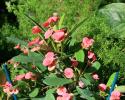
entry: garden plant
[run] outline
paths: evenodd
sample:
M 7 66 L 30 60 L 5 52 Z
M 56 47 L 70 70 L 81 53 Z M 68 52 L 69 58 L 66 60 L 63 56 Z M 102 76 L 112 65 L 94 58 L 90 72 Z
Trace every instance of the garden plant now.
M 0 53 L 9 59 L 5 63 L 1 64 L 0 73 L 0 99 L 5 100 L 60 100 L 124 100 L 125 87 L 124 83 L 125 81 L 124 64 L 125 52 L 124 48 L 125 42 L 125 19 L 124 21 L 125 15 L 125 5 L 122 0 L 114 0 L 110 1 L 106 0 L 82 0 L 78 1 L 72 0 L 73 1 L 59 0 L 53 0 L 52 4 L 48 3 L 51 1 L 25 0 L 27 1 L 21 0 L 17 1 L 15 0 L 11 0 L 5 3 L 9 12 L 13 13 L 17 17 L 18 23 L 18 27 L 5 23 L 0 30 L 1 34 L 2 32 L 1 39 L 3 45 L 1 49 L 4 53 Z M 6 50 L 3 50 L 6 46 L 4 45 L 9 43 Z M 39 6 L 42 2 L 43 6 Z M 47 4 L 50 5 L 49 9 Z

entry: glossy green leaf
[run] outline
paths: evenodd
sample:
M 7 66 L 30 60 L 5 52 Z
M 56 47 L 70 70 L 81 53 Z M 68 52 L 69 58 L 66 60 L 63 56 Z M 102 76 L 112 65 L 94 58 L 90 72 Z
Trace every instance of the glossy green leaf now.
M 120 92 L 121 93 L 125 93 L 125 85 L 120 85 L 122 86 L 118 86 L 113 90 L 116 90 Z
M 110 76 L 108 81 L 106 85 L 109 87 L 111 87 L 112 84 L 114 80 L 116 72 L 114 73 Z
M 35 88 L 29 95 L 29 97 L 36 97 L 37 96 L 39 92 L 39 88 Z
M 80 50 L 74 53 L 76 54 L 74 55 L 77 61 L 82 62 L 84 62 L 85 56 L 84 51 L 82 49 Z
M 59 78 L 55 76 L 51 77 L 47 77 L 44 81 L 43 79 L 43 83 L 47 84 L 45 85 L 54 86 L 60 86 L 71 83 L 72 81 L 73 80 L 63 78 Z

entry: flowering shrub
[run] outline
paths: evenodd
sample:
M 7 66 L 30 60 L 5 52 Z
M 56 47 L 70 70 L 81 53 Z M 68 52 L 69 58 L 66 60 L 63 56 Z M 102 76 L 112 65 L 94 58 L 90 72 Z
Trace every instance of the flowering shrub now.
M 99 76 L 98 76 L 97 72 L 100 68 L 100 64 L 97 60 L 96 53 L 95 55 L 93 50 L 94 38 L 93 40 L 92 37 L 87 36 L 82 38 L 84 39 L 76 45 L 78 46 L 70 46 L 70 42 L 71 38 L 70 36 L 72 33 L 66 28 L 62 27 L 63 17 L 60 18 L 56 15 L 49 18 L 44 24 L 40 25 L 35 22 L 36 24 L 37 25 L 32 28 L 32 33 L 37 37 L 33 39 L 29 39 L 28 41 L 20 41 L 17 39 L 18 40 L 18 44 L 13 48 L 18 49 L 23 52 L 22 53 L 8 61 L 10 67 L 12 72 L 13 73 L 11 77 L 16 88 L 12 89 L 12 91 L 8 94 L 17 94 L 19 91 L 19 97 L 39 98 L 43 98 L 46 100 L 71 100 L 76 99 L 76 100 L 80 99 L 95 100 L 99 99 L 101 97 L 98 95 L 104 96 L 108 95 L 105 92 L 107 88 L 107 86 L 103 83 L 98 85 Z M 110 98 L 116 98 L 118 93 L 117 93 L 112 93 Z M 11 85 L 10 86 L 6 88 L 10 90 Z M 5 93 L 6 93 L 5 89 L 3 85 L 3 89 Z M 120 95 L 117 96 L 120 98 Z M 33 22 L 35 21 L 31 19 Z

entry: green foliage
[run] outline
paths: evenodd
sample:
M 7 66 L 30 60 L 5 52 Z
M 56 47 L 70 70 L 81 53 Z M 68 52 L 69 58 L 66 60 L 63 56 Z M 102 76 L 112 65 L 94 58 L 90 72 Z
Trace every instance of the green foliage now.
M 75 53 L 74 57 L 75 57 L 77 61 L 82 62 L 84 62 L 85 56 L 84 51 L 82 49 L 76 52 Z
M 81 98 L 88 100 L 95 100 L 94 96 L 93 98 L 92 95 L 91 90 L 90 92 L 88 88 L 84 89 L 82 89 L 78 87 L 76 87 L 77 90 L 80 95 Z M 96 97 L 96 99 L 97 99 L 97 98 Z
M 16 55 L 17 54 L 19 53 L 17 52 L 13 49 L 13 48 L 15 44 L 11 42 L 11 43 L 7 41 L 6 37 L 10 37 L 9 36 L 14 34 L 18 37 L 19 36 L 18 33 L 19 35 L 17 28 L 8 24 L 5 24 L 5 26 L 4 24 L 0 30 L 0 54 L 1 58 L 0 59 L 0 63 L 2 63 L 6 61 L 11 58 L 11 57 Z
M 111 87 L 112 84 L 114 80 L 116 72 L 112 74 L 110 75 L 112 76 L 110 76 L 108 81 L 106 85 L 106 86 Z
M 36 97 L 37 96 L 39 92 L 39 88 L 35 88 L 29 95 L 29 97 Z
M 60 78 L 56 76 L 49 76 L 51 77 L 47 77 L 44 81 L 43 79 L 43 83 L 47 84 L 45 85 L 54 86 L 61 86 L 67 84 L 72 83 L 72 80 L 67 79 L 63 78 Z

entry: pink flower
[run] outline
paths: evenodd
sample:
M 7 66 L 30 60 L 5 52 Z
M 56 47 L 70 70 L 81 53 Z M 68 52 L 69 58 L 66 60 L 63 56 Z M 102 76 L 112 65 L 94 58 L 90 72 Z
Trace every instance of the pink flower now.
M 29 72 L 25 74 L 25 79 L 31 79 L 33 75 L 33 73 L 31 72 Z
M 54 22 L 56 22 L 60 19 L 58 18 L 60 17 L 54 16 L 52 17 L 51 17 L 47 20 L 50 24 Z
M 5 88 L 11 88 L 12 86 L 13 85 L 8 82 L 7 82 L 2 86 Z
M 19 74 L 21 75 L 17 75 L 14 80 L 16 81 L 20 81 L 20 80 L 24 79 L 25 75 L 26 74 Z
M 48 57 L 44 59 L 43 62 L 44 67 L 45 66 L 49 66 L 53 65 L 53 64 L 55 60 L 56 59 L 52 57 L 48 58 Z
M 96 60 L 96 56 L 95 55 L 92 51 L 88 51 L 88 58 L 91 59 L 93 60 L 91 61 L 95 61 Z
M 48 27 L 51 23 L 57 22 L 59 19 L 60 18 L 56 16 L 52 16 L 54 17 L 51 17 L 44 23 L 43 24 L 44 27 Z
M 73 69 L 71 68 L 67 68 L 64 70 L 64 74 L 66 78 L 73 78 L 74 76 Z
M 94 73 L 93 75 L 92 73 L 92 78 L 95 80 L 99 80 L 99 78 L 98 74 Z
M 40 40 L 38 44 L 40 45 L 44 44 L 44 40 Z
M 110 100 L 120 100 L 120 97 L 121 95 L 119 91 L 114 91 L 111 93 Z
M 28 46 L 31 46 L 35 44 L 39 44 L 40 40 L 40 38 L 38 37 L 34 39 L 28 43 Z
M 56 31 L 54 34 L 53 32 L 52 38 L 56 41 L 54 42 L 59 42 L 63 41 L 65 37 L 65 33 L 61 30 Z
M 56 60 L 54 56 L 55 56 L 53 52 L 48 52 L 45 56 L 44 61 L 43 59 L 43 64 L 44 66 L 48 66 L 48 70 L 50 71 L 54 70 L 56 66 L 55 67 L 56 63 Z
M 19 90 L 15 88 L 14 88 L 11 86 L 13 85 L 8 82 L 6 82 L 3 86 L 3 91 L 9 95 L 16 94 L 20 91 Z
M 106 90 L 107 86 L 104 84 L 99 84 L 99 87 L 98 85 L 99 90 L 104 91 Z
M 40 26 L 34 26 L 32 29 L 32 33 L 35 34 L 40 33 L 42 30 L 38 27 Z
M 53 52 L 49 52 L 44 56 L 47 58 L 51 57 L 50 58 L 52 57 L 53 59 L 55 55 Z
M 63 86 L 61 87 L 59 87 L 56 92 L 57 92 L 57 94 L 62 96 L 63 95 L 67 92 L 67 89 Z
M 80 83 L 78 83 L 80 88 L 82 88 L 86 85 L 81 81 L 78 82 Z
M 73 67 L 77 67 L 78 65 L 78 61 L 74 59 L 71 59 L 71 63 Z
M 18 44 L 13 48 L 16 49 L 20 49 L 20 44 Z
M 82 47 L 86 49 L 87 49 L 91 46 L 93 45 L 94 40 L 87 37 L 84 37 L 82 41 Z
M 27 55 L 29 52 L 28 48 L 23 48 L 20 50 L 24 53 L 23 54 Z
M 45 33 L 44 35 L 46 40 L 47 39 L 52 35 L 53 31 L 54 33 L 53 29 L 48 29 Z

